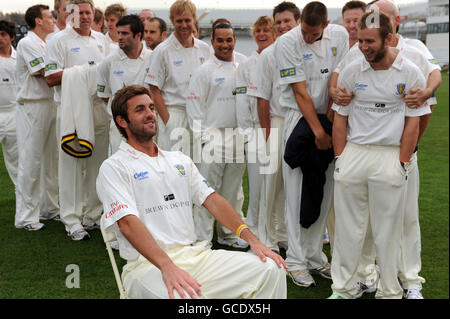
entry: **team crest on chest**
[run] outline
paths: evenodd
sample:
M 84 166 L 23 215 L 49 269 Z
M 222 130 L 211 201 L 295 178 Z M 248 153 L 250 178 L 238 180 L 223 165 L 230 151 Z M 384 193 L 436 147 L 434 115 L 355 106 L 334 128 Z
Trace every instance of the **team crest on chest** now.
M 336 56 L 337 54 L 337 47 L 332 47 L 331 50 L 333 56 Z
M 396 86 L 397 91 L 397 95 L 404 95 L 405 93 L 405 83 L 398 83 Z
M 199 59 L 201 64 L 203 64 L 205 62 L 205 58 L 204 57 L 200 57 Z
M 180 175 L 181 176 L 185 176 L 186 174 L 184 166 L 180 164 L 176 165 L 175 166 L 175 167 L 178 171 Z
M 103 52 L 103 46 L 102 45 L 98 45 L 98 49 L 99 49 L 102 54 Z

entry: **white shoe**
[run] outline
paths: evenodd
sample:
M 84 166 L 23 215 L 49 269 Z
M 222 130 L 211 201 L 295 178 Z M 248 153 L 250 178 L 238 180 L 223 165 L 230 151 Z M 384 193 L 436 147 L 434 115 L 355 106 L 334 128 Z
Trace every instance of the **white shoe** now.
M 357 283 L 357 291 L 355 295 L 355 298 L 359 298 L 365 293 L 372 293 L 376 291 L 377 287 L 377 283 L 373 283 L 373 284 L 368 286 L 365 284 L 359 281 Z
M 70 234 L 71 239 L 75 241 L 88 240 L 90 239 L 90 235 L 89 234 L 85 229 L 81 228 L 71 233 Z
M 248 243 L 244 240 L 240 238 L 236 238 L 238 239 L 218 239 L 217 241 L 219 244 L 228 246 L 236 248 L 240 248 L 244 249 L 249 247 Z
M 293 281 L 293 283 L 297 285 L 298 286 L 304 287 L 308 287 L 312 285 L 315 285 L 315 282 L 309 271 L 305 269 L 306 270 L 300 270 L 288 271 L 289 278 L 290 276 Z
M 328 263 L 327 264 L 321 267 L 314 269 L 309 269 L 310 273 L 322 276 L 324 278 L 332 280 L 331 273 L 331 265 L 332 264 Z
M 29 224 L 25 225 L 23 228 L 29 231 L 38 231 L 46 228 L 45 224 L 40 223 L 38 222 L 39 223 Z
M 424 299 L 423 294 L 422 296 L 421 290 L 417 289 L 405 289 L 403 293 L 403 298 L 406 299 Z

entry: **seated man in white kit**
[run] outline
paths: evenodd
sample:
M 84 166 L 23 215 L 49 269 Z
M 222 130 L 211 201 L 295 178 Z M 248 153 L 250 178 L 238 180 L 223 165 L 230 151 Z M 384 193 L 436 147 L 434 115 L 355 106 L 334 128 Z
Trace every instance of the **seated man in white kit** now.
M 157 129 L 155 108 L 148 89 L 142 86 L 130 85 L 117 92 L 112 103 L 113 118 L 118 128 L 128 142 L 122 142 L 118 151 L 102 164 L 97 180 L 97 192 L 104 206 L 106 231 L 114 231 L 119 241 L 120 256 L 128 261 L 123 270 L 122 278 L 127 295 L 133 298 L 286 298 L 285 261 L 261 243 L 224 198 L 217 194 L 200 174 L 192 160 L 180 152 L 162 151 L 153 141 Z M 198 242 L 195 233 L 192 212 L 192 203 L 205 206 L 215 218 L 249 243 L 256 255 L 240 252 L 208 249 L 206 241 Z
M 331 299 L 353 298 L 356 293 L 357 269 L 365 237 L 369 226 L 372 231 L 380 273 L 380 278 L 376 298 L 401 298 L 403 292 L 398 279 L 400 248 L 401 244 L 407 179 L 410 168 L 410 160 L 417 142 L 419 131 L 419 117 L 431 112 L 428 104 L 416 109 L 410 109 L 405 104 L 404 95 L 415 87 L 424 87 L 425 79 L 420 69 L 404 56 L 404 52 L 389 46 L 393 37 L 393 27 L 388 16 L 377 11 L 379 24 L 369 24 L 376 11 L 369 11 L 362 16 L 358 23 L 359 48 L 365 56 L 351 63 L 342 70 L 337 84 L 355 95 L 348 107 L 332 106 L 336 112 L 333 127 L 333 144 L 336 158 L 334 177 L 335 181 L 334 200 L 336 217 L 334 250 L 331 270 L 333 282 Z

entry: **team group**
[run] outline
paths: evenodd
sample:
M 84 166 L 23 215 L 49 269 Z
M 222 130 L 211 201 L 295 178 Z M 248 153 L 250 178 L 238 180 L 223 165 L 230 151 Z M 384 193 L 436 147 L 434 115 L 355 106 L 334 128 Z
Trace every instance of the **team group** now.
M 1 138 L 6 168 L 15 185 L 16 199 L 15 227 L 30 230 L 45 229 L 41 220 L 60 219 L 72 240 L 90 239 L 88 230 L 99 228 L 102 212 L 109 221 L 108 227 L 119 225 L 116 213 L 131 205 L 128 186 L 136 193 L 143 183 L 155 182 L 148 170 L 136 168 L 129 177 L 114 177 L 130 159 L 123 152 L 138 158 L 136 148 L 147 136 L 145 129 L 139 130 L 128 116 L 114 111 L 129 84 L 147 87 L 158 122 L 146 121 L 159 129 L 153 138 L 161 151 L 180 150 L 185 154 L 178 163 L 168 155 L 164 163 L 171 163 L 177 174 L 205 184 L 201 187 L 194 183 L 186 186 L 192 196 L 183 201 L 175 191 L 161 194 L 166 205 L 149 192 L 142 193 L 142 201 L 133 203 L 158 244 L 173 259 L 179 258 L 171 249 L 187 242 L 207 243 L 198 249 L 210 248 L 215 230 L 218 244 L 259 251 L 259 243 L 270 250 L 265 254 L 279 265 L 279 248 L 286 249 L 286 261 L 282 262 L 294 284 L 304 287 L 315 285 L 313 274 L 333 280 L 331 298 L 357 298 L 368 292 L 376 292 L 378 298 L 422 299 L 421 288 L 425 280 L 420 276 L 419 179 L 417 160 L 418 144 L 426 129 L 436 100 L 434 94 L 441 82 L 440 69 L 423 43 L 418 40 L 404 38 L 397 33 L 400 20 L 398 7 L 390 0 L 372 2 L 350 1 L 341 9 L 344 26 L 329 23 L 326 5 L 316 1 L 308 3 L 301 11 L 294 3 L 283 1 L 274 8 L 271 16 L 260 16 L 250 29 L 257 48 L 249 58 L 235 51 L 236 38 L 230 21 L 221 18 L 214 22 L 210 45 L 196 38 L 199 33 L 195 5 L 187 0 L 177 0 L 169 9 L 174 31 L 167 39 L 166 23 L 148 10 L 129 16 L 120 4 L 108 6 L 104 15 L 109 30 L 105 35 L 102 16 L 91 0 L 55 0 L 56 21 L 47 5 L 36 5 L 28 8 L 25 18 L 30 30 L 14 50 L 15 24 L 0 20 L 0 92 Z M 243 221 L 235 231 L 226 220 L 216 223 L 208 198 L 212 191 L 221 195 Z M 135 255 L 137 251 L 146 257 L 130 238 L 119 236 L 117 245 L 122 257 L 129 261 L 123 274 L 137 273 L 142 261 Z M 249 196 L 247 215 L 243 217 L 242 177 L 248 168 Z M 173 208 L 184 211 L 181 220 L 164 217 L 164 222 L 148 215 L 162 214 Z M 185 186 L 165 176 L 152 192 L 159 194 L 167 183 L 174 190 Z M 323 237 L 326 230 L 330 237 L 332 264 L 323 251 Z M 196 162 L 195 168 L 187 169 L 198 150 L 202 159 L 213 150 L 213 160 Z M 122 157 L 105 173 L 102 164 L 112 154 Z M 277 278 L 276 293 L 262 296 L 282 298 L 286 289 Z M 170 170 L 169 166 L 159 163 L 150 165 L 156 172 Z M 262 158 L 268 158 L 276 165 L 266 172 Z M 140 287 L 136 296 L 149 296 L 147 287 Z M 258 245 L 251 245 L 248 233 L 256 234 Z M 135 281 L 130 279 L 127 290 L 136 292 Z M 149 295 L 155 298 L 166 295 L 159 290 Z M 235 264 L 245 264 L 244 258 L 235 256 Z M 117 113 L 129 124 L 118 121 Z M 161 291 L 169 287 L 165 280 Z M 193 231 L 184 235 L 183 228 Z

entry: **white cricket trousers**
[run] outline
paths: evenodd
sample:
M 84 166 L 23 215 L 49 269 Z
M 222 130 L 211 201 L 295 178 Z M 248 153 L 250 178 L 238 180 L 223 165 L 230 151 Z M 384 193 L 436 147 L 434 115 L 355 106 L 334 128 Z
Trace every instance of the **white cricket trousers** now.
M 356 277 L 363 244 L 370 220 L 372 233 L 375 245 L 377 260 L 380 270 L 380 278 L 376 298 L 402 298 L 402 289 L 397 278 L 400 256 L 407 174 L 401 166 L 399 159 L 400 146 L 359 145 L 348 141 L 343 152 L 337 160 L 334 176 L 335 182 L 334 194 L 335 220 L 335 233 L 331 272 L 333 281 L 332 288 L 333 292 L 345 298 L 352 298 L 356 292 Z
M 425 279 L 418 275 L 421 269 L 421 238 L 419 220 L 419 208 L 418 204 L 419 194 L 419 171 L 417 161 L 417 153 L 414 153 L 411 158 L 411 163 L 406 186 L 406 198 L 403 228 L 403 234 L 401 242 L 401 261 L 399 267 L 399 272 L 398 276 L 404 289 L 421 289 Z M 373 283 L 373 278 L 376 278 L 376 273 L 373 272 L 376 254 L 372 235 L 368 231 L 365 241 L 360 262 L 358 268 L 358 278 L 363 282 L 367 284 Z
M 303 175 L 300 168 L 291 169 L 289 165 L 283 159 L 282 168 L 284 183 L 284 188 L 286 197 L 285 204 L 285 220 L 288 238 L 288 249 L 286 253 L 286 261 L 289 271 L 311 269 L 315 269 L 325 266 L 328 262 L 327 256 L 323 252 L 323 235 L 328 214 L 330 209 L 333 196 L 333 176 L 334 166 L 331 162 L 326 172 L 326 182 L 324 186 L 324 193 L 319 218 L 309 228 L 305 228 L 300 225 L 300 212 Z M 299 111 L 289 108 L 285 116 L 283 136 L 283 146 L 282 155 L 284 151 L 289 136 L 302 116 Z
M 103 101 L 96 99 L 93 108 L 93 112 L 95 135 L 95 140 L 94 149 L 91 156 L 87 158 L 76 158 L 65 153 L 60 146 L 61 137 L 59 133 L 59 167 L 60 214 L 61 220 L 65 226 L 67 232 L 72 233 L 86 226 L 92 226 L 99 223 L 103 207 L 97 196 L 96 187 L 96 180 L 101 163 L 108 157 L 110 120 L 111 116 L 107 113 L 105 105 Z
M 262 175 L 263 180 L 259 208 L 259 214 L 258 235 L 260 240 L 268 247 L 273 250 L 279 250 L 278 246 L 278 242 L 287 241 L 287 234 L 284 214 L 285 206 L 285 196 L 282 172 L 283 155 L 282 150 L 283 136 L 284 118 L 272 115 L 270 120 L 271 129 L 269 138 L 266 144 L 266 154 L 269 155 L 270 163 L 264 163 L 265 170 Z
M 58 212 L 58 192 L 57 183 L 58 175 L 56 163 L 57 161 L 57 155 L 55 139 L 56 133 L 55 123 L 56 119 L 56 105 L 52 99 L 46 99 L 42 100 L 27 101 L 22 104 L 18 103 L 16 107 L 17 141 L 19 153 L 17 183 L 16 204 L 15 227 L 21 228 L 28 224 L 38 223 L 42 213 L 42 219 L 48 219 L 54 217 Z M 49 211 L 41 212 L 41 207 L 46 207 Z M 41 186 L 47 188 L 41 191 Z
M 171 151 L 182 151 L 186 155 L 192 158 L 192 134 L 188 122 L 188 118 L 185 106 L 166 106 L 170 116 L 168 121 L 165 125 L 160 116 L 158 116 L 158 129 L 157 144 L 162 150 Z
M 5 166 L 10 178 L 14 185 L 18 184 L 17 183 L 18 153 L 17 139 L 16 124 L 16 107 L 10 107 L 6 108 L 4 107 L 0 107 L 0 140 Z
M 242 179 L 245 169 L 245 163 L 206 163 L 202 162 L 199 166 L 199 171 L 203 177 L 207 180 L 215 191 L 227 200 L 239 215 L 243 218 L 239 205 L 238 196 L 238 191 L 242 184 Z M 215 220 L 214 218 L 205 207 L 194 205 L 193 214 L 197 238 L 202 241 L 204 240 L 212 242 L 214 231 L 214 226 Z M 217 240 L 227 239 L 235 242 L 238 238 L 237 235 L 216 221 Z
M 255 235 L 259 237 L 258 233 L 260 196 L 262 190 L 263 176 L 259 171 L 260 165 L 260 153 L 259 148 L 264 146 L 264 140 L 258 141 L 258 133 L 259 127 L 255 127 L 249 141 L 244 145 L 248 179 L 248 188 L 249 192 L 248 197 L 248 204 L 247 213 L 245 218 L 245 222 L 250 228 Z
M 187 272 L 201 284 L 202 295 L 198 298 L 211 299 L 234 299 L 238 298 L 255 299 L 283 299 L 287 298 L 286 276 L 283 268 L 279 268 L 273 260 L 269 258 L 264 263 L 255 255 L 244 252 L 206 249 L 207 242 L 197 242 L 196 244 L 172 249 L 166 252 L 173 262 L 179 267 Z M 168 290 L 162 278 L 161 271 L 142 256 L 136 260 L 129 262 L 124 266 L 122 276 L 125 290 L 130 298 L 141 299 L 169 299 Z M 174 290 L 175 298 L 180 299 L 179 294 Z M 186 296 L 190 298 L 189 294 L 185 292 Z

